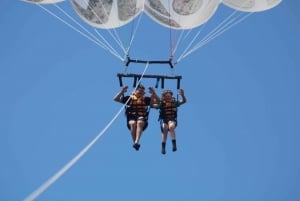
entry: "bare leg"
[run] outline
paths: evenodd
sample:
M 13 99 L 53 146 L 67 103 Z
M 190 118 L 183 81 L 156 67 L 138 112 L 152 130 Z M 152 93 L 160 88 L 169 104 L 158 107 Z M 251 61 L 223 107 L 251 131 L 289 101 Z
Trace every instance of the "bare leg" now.
M 133 142 L 134 144 L 136 137 L 137 124 L 136 121 L 132 120 L 129 121 L 130 130 Z
M 164 123 L 162 125 L 162 131 L 163 129 L 162 136 L 162 147 L 161 152 L 162 154 L 166 154 L 166 153 L 165 149 L 166 145 L 168 130 L 168 125 Z
M 136 131 L 136 135 L 134 143 L 135 141 L 135 144 L 139 144 L 139 141 L 141 137 L 145 123 L 144 120 L 138 120 L 137 122 Z
M 169 128 L 169 129 L 172 141 L 172 151 L 176 151 L 177 150 L 176 141 L 176 136 L 175 129 L 176 125 L 174 121 L 170 121 L 168 122 Z
M 176 135 L 175 130 L 176 125 L 174 121 L 170 121 L 168 122 L 170 134 L 171 135 L 171 139 L 174 140 L 176 139 Z

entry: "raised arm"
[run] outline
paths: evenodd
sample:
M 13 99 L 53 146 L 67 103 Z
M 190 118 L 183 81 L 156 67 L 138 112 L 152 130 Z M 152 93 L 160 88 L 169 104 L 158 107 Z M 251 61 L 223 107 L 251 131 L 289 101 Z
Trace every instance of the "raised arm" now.
M 159 95 L 158 97 L 153 87 L 149 87 L 149 92 L 151 95 L 151 97 L 150 106 L 155 108 L 157 104 L 158 104 L 160 100 Z
M 184 91 L 185 90 L 181 89 L 180 88 L 179 93 L 180 94 L 182 98 L 183 99 L 179 100 L 180 105 L 186 103 L 187 100 L 185 94 L 184 95 Z
M 118 102 L 123 103 L 122 101 L 122 97 L 123 97 L 125 92 L 127 91 L 128 87 L 129 86 L 126 86 L 122 87 L 121 91 L 120 91 L 115 95 L 114 100 L 114 101 Z

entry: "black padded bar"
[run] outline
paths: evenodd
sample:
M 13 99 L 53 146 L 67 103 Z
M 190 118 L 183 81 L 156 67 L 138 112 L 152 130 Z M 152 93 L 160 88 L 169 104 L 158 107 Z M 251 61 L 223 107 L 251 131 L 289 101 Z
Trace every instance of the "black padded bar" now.
M 128 65 L 132 62 L 135 63 L 154 64 L 169 64 L 172 69 L 174 66 L 171 59 L 169 60 L 148 60 L 150 61 L 145 60 L 131 59 L 128 57 L 126 62 L 126 66 L 130 66 Z
M 120 87 L 124 86 L 123 85 L 122 81 L 122 77 L 119 76 L 118 78 L 119 78 Z
M 157 88 L 159 82 L 161 79 L 161 88 L 164 88 L 164 83 L 165 79 L 176 79 L 177 81 L 177 89 L 180 89 L 180 81 L 182 78 L 182 76 L 176 76 L 158 75 L 149 75 L 135 74 L 129 73 L 131 74 L 123 73 L 118 73 L 117 75 L 119 79 L 120 86 L 122 87 L 123 85 L 122 78 L 125 77 L 130 77 L 134 78 L 134 82 L 133 86 L 135 87 L 138 80 L 139 81 L 142 77 L 145 78 L 156 78 L 156 83 L 155 87 Z
M 158 83 L 159 85 L 160 78 L 156 78 L 156 81 L 155 88 L 158 88 Z

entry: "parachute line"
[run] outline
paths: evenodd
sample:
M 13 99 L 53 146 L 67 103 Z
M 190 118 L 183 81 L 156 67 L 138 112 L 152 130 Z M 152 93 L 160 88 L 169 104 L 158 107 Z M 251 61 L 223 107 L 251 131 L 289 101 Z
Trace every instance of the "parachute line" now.
M 120 48 L 121 50 L 122 48 L 123 53 L 126 54 L 126 51 L 124 46 L 115 28 L 112 30 L 115 32 L 112 32 L 112 31 L 108 29 L 107 31 L 112 38 Z M 85 1 L 87 5 L 100 22 L 102 22 L 101 18 L 100 18 L 95 10 Z M 105 7 L 102 0 L 100 2 L 103 8 L 106 8 Z M 106 15 L 107 15 L 110 13 L 105 9 L 104 10 Z M 97 31 L 95 31 L 99 34 L 97 35 L 102 35 Z M 104 38 L 103 36 L 100 38 Z M 123 58 L 120 59 L 123 60 Z
M 192 45 L 199 36 L 206 24 L 204 24 L 201 28 L 195 35 L 186 48 L 183 52 L 182 54 L 177 61 L 177 63 L 182 59 L 180 58 L 186 54 L 186 52 L 188 52 Z
M 88 35 L 84 33 L 66 21 L 57 15 L 55 14 L 51 11 L 43 6 L 39 4 L 35 4 L 51 15 L 73 30 L 77 32 L 81 35 L 89 40 L 95 44 L 99 46 L 105 50 L 106 50 L 115 56 L 122 61 L 123 59 L 122 57 L 115 52 L 109 49 L 99 41 L 94 39 Z M 90 35 L 92 35 L 91 33 Z
M 186 54 L 186 56 L 190 54 L 207 44 L 214 39 L 221 35 L 228 30 L 234 26 L 238 24 L 244 20 L 248 17 L 254 13 L 249 13 L 237 21 L 232 21 L 226 24 L 226 26 L 222 27 L 223 28 L 219 30 L 205 40 L 199 42 L 191 51 Z
M 141 14 L 138 19 L 137 25 L 135 26 L 132 34 L 130 40 L 127 50 L 125 53 L 126 58 L 129 54 L 129 52 L 130 50 L 136 35 L 138 28 L 139 28 L 142 16 L 142 14 Z
M 65 11 L 59 6 L 56 4 L 53 5 L 59 10 L 71 20 L 78 26 L 92 37 L 98 42 L 100 42 L 96 36 L 94 35 L 84 27 L 77 21 Z
M 101 47 L 105 50 L 110 51 L 108 52 L 113 52 L 113 54 L 118 55 L 119 58 L 121 58 L 120 54 L 118 54 L 118 53 L 104 38 L 100 38 L 104 41 L 104 43 L 101 41 L 93 34 L 84 27 L 77 21 L 61 8 L 56 4 L 54 4 L 56 8 L 60 10 L 63 13 L 78 26 L 92 37 L 100 44 L 101 44 Z
M 110 121 L 98 135 L 85 147 L 70 161 L 62 168 L 55 174 L 39 187 L 32 193 L 27 197 L 23 200 L 26 201 L 32 201 L 36 199 L 38 197 L 53 184 L 62 176 L 86 154 L 104 134 L 110 127 L 121 113 L 127 104 L 130 100 L 129 98 L 126 103 L 122 105 L 122 106 L 112 119 Z M 147 63 L 141 76 L 141 79 L 139 80 L 137 85 L 132 92 L 133 93 L 139 85 L 140 84 L 145 73 L 148 68 L 149 64 L 150 63 Z
M 184 36 L 184 31 L 183 29 L 180 33 L 179 37 L 175 45 L 173 53 L 174 55 L 176 53 L 177 49 L 180 44 L 182 40 L 183 34 Z
M 237 21 L 237 17 L 233 17 L 237 12 L 238 11 L 234 11 L 233 13 L 224 20 L 209 33 L 201 40 L 195 45 L 191 48 L 189 45 L 188 47 L 181 55 L 176 62 L 177 63 L 181 61 L 181 60 L 197 50 L 210 42 L 214 39 L 221 35 L 228 30 L 238 24 L 245 20 L 248 17 L 254 13 L 249 13 L 241 18 L 240 17 Z M 195 36 L 191 43 L 190 44 L 194 42 L 194 39 L 198 37 Z M 195 35 L 198 35 L 199 31 L 198 33 Z

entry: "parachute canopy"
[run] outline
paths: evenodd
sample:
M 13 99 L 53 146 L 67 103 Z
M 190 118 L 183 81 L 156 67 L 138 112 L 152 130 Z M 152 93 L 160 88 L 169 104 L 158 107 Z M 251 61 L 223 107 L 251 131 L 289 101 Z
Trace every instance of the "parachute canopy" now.
M 223 0 L 223 3 L 228 6 L 239 11 L 251 12 L 255 12 L 264 11 L 272 8 L 278 5 L 281 1 L 282 0 Z
M 163 26 L 174 29 L 191 29 L 200 26 L 212 17 L 220 4 L 222 4 L 238 11 L 251 12 L 256 12 L 268 10 L 278 5 L 283 0 L 70 0 L 73 7 L 77 14 L 88 24 L 96 28 L 107 29 L 120 27 L 134 20 L 140 13 L 144 12 L 152 19 Z M 40 4 L 56 4 L 65 0 L 23 0 L 26 2 Z
M 66 0 L 24 0 L 24 1 L 29 3 L 44 4 L 53 4 L 58 3 Z
M 90 32 L 82 26 L 71 16 L 57 5 L 54 6 L 69 20 L 65 20 L 43 6 L 39 6 L 75 31 L 109 52 L 128 65 L 130 62 L 137 63 L 142 63 L 151 64 L 149 63 L 169 64 L 171 68 L 180 61 L 226 31 L 230 28 L 244 20 L 253 13 L 271 9 L 279 4 L 283 0 L 67 0 L 71 2 L 71 7 L 82 20 L 93 28 L 106 29 L 108 33 L 116 44 L 120 47 L 121 54 L 96 30 L 97 36 Z M 130 59 L 129 55 L 135 34 L 140 21 L 132 26 L 130 39 L 127 48 L 116 31 L 112 32 L 108 29 L 118 28 L 131 22 L 143 13 L 155 22 L 163 26 L 173 30 L 170 35 L 170 53 L 169 60 L 160 61 L 154 61 Z M 200 30 L 192 29 L 200 26 L 209 21 L 216 12 L 219 6 L 223 6 L 232 9 L 232 13 L 198 42 L 197 41 L 200 34 Z M 40 4 L 57 4 L 66 0 L 21 0 L 29 3 Z M 177 50 L 183 52 L 174 63 L 172 61 Z M 175 30 L 190 30 L 183 36 L 184 31 L 180 31 L 180 35 L 175 37 Z M 196 34 L 190 37 L 188 41 L 187 35 L 192 35 L 192 30 Z M 185 46 L 185 49 L 180 50 L 179 46 Z
M 93 27 L 107 29 L 119 27 L 124 25 L 128 23 L 134 19 L 138 15 L 142 12 L 143 8 L 144 2 L 143 0 L 71 0 L 73 7 L 77 13 L 82 19 Z
M 175 29 L 189 29 L 200 26 L 212 17 L 220 4 L 223 4 L 239 11 L 251 12 L 255 12 L 267 10 L 279 4 L 282 0 L 71 0 L 73 7 L 78 15 L 86 22 L 94 27 L 108 29 L 123 26 L 131 21 L 142 12 L 146 13 L 151 19 L 164 26 Z

